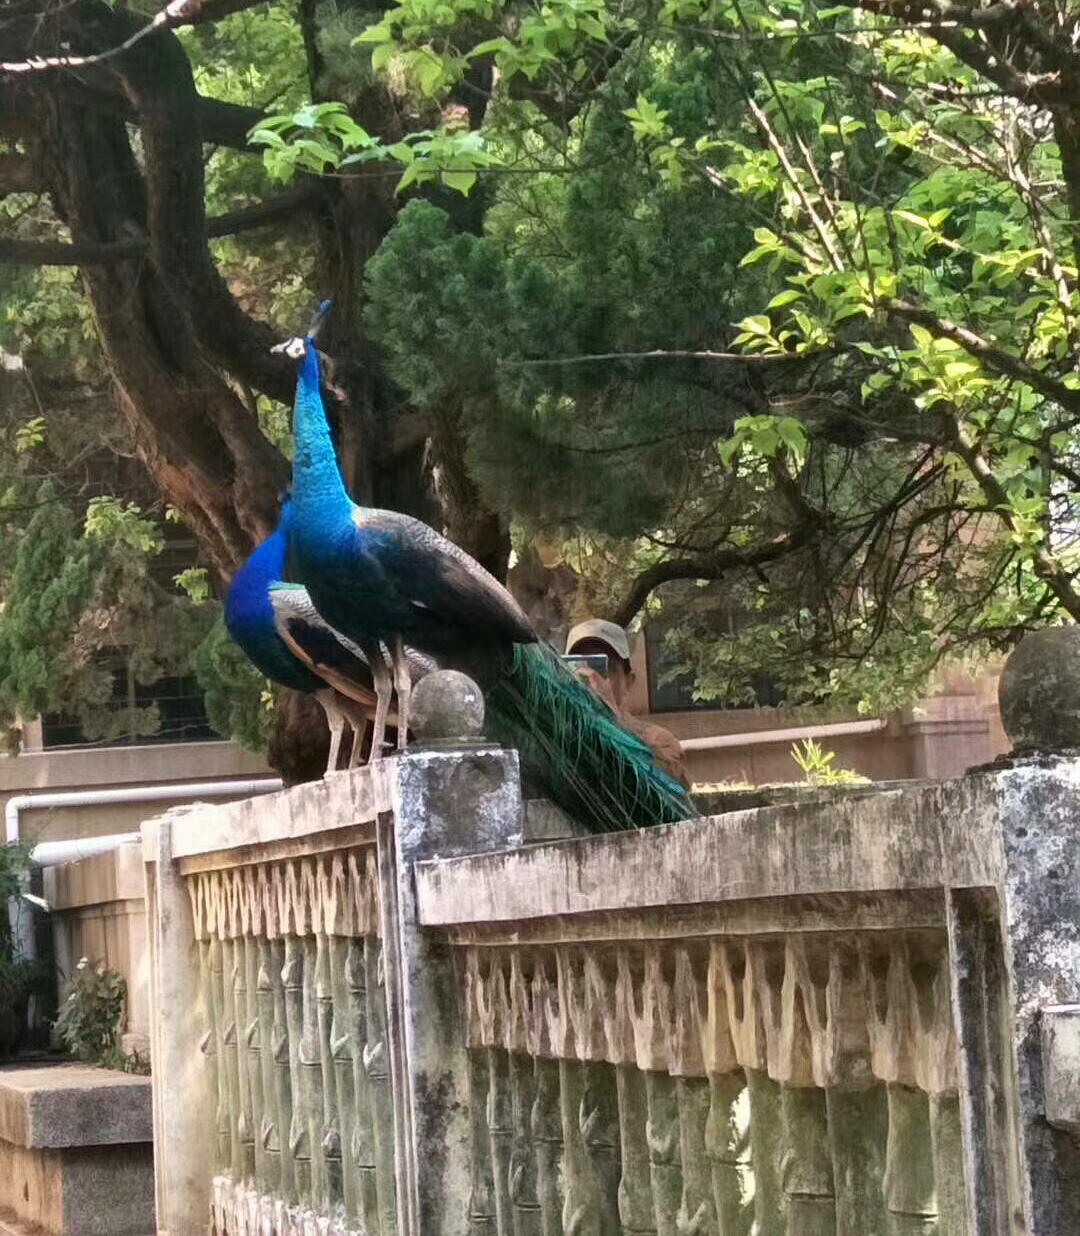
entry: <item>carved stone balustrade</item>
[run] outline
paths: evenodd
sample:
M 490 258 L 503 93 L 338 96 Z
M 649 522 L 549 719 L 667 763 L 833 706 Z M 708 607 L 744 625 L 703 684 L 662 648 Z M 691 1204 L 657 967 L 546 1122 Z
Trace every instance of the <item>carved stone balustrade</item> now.
M 1073 1236 L 1080 1231 L 1080 1148 L 1075 1017 L 1080 990 L 1080 760 L 1042 755 L 952 782 L 770 806 L 631 833 L 526 843 L 516 754 L 485 746 L 476 734 L 251 802 L 174 812 L 143 827 L 152 963 L 152 1036 L 158 1232 L 228 1236 L 932 1236 Z

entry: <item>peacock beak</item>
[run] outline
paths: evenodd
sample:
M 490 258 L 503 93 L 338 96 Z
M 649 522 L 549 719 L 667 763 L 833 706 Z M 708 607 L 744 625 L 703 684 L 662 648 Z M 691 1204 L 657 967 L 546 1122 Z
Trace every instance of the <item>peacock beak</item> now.
M 293 337 L 285 341 L 272 347 L 270 353 L 284 353 L 289 359 L 297 361 L 303 358 L 305 349 L 303 339 L 299 337 Z

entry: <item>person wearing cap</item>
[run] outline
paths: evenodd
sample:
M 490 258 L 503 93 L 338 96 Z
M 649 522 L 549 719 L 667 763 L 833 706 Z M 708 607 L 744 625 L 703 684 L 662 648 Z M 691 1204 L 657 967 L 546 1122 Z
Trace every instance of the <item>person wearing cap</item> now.
M 578 656 L 605 655 L 608 662 L 608 678 L 604 677 L 588 666 L 577 666 L 577 671 L 591 689 L 613 712 L 620 724 L 643 741 L 652 751 L 657 766 L 687 789 L 691 787 L 686 775 L 683 751 L 677 738 L 667 730 L 631 715 L 624 706 L 636 677 L 632 669 L 629 641 L 625 630 L 617 624 L 599 619 L 590 619 L 573 626 L 567 637 L 564 654 Z

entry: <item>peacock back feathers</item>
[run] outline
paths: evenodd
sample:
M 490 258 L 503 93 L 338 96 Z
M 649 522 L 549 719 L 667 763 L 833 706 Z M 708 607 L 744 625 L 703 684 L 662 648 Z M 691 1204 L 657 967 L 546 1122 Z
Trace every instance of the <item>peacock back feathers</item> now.
M 698 813 L 683 788 L 655 765 L 651 750 L 638 738 L 621 727 L 604 704 L 595 697 L 547 644 L 514 645 L 509 662 L 504 661 L 500 670 L 477 666 L 485 694 L 488 736 L 518 749 L 524 766 L 539 775 L 552 799 L 573 817 L 597 832 L 617 831 L 692 818 Z

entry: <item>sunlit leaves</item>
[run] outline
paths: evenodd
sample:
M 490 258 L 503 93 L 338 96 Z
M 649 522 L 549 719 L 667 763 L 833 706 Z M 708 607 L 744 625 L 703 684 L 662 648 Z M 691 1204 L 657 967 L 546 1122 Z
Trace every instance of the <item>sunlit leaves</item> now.
M 379 161 L 402 168 L 396 189 L 436 181 L 464 194 L 475 184 L 477 171 L 495 162 L 481 135 L 451 124 L 437 130 L 416 130 L 397 142 L 387 143 L 369 134 L 351 118 L 341 103 L 310 104 L 292 113 L 265 117 L 251 132 L 251 143 L 264 147 L 264 161 L 270 176 L 286 182 L 298 171 L 320 174 L 348 175 L 355 166 Z

